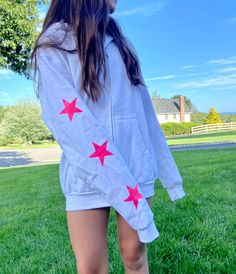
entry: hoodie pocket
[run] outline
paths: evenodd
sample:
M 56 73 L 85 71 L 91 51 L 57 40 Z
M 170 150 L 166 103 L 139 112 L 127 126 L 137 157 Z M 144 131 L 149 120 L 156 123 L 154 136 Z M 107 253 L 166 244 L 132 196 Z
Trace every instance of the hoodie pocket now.
M 127 164 L 131 172 L 138 183 L 143 183 L 149 181 L 153 179 L 153 160 L 152 156 L 150 152 L 147 148 L 143 140 L 142 134 L 136 117 L 123 117 L 125 118 L 117 119 L 119 118 L 114 119 L 115 129 L 115 142 L 123 158 Z
M 61 189 L 64 194 L 64 195 L 77 194 L 82 195 L 91 194 L 97 192 L 97 191 L 93 189 L 90 185 L 82 180 L 78 177 L 75 176 L 71 167 L 64 154 L 62 152 L 60 167 L 60 183 Z

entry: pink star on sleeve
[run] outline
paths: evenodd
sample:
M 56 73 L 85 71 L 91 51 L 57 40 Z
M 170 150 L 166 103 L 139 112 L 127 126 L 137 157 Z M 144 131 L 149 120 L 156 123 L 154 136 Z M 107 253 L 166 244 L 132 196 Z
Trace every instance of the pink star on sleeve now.
M 113 153 L 112 153 L 106 149 L 106 148 L 108 141 L 108 140 L 106 141 L 100 146 L 97 144 L 93 142 L 92 142 L 95 149 L 95 152 L 89 156 L 89 158 L 98 157 L 99 157 L 99 159 L 102 165 L 104 164 L 104 157 L 107 156 L 113 155 Z
M 80 112 L 84 111 L 76 107 L 76 104 L 77 98 L 74 98 L 73 101 L 69 102 L 64 99 L 62 99 L 63 101 L 64 107 L 65 108 L 58 113 L 61 114 L 67 114 L 71 122 L 73 118 L 74 113 Z
M 137 183 L 134 189 L 127 185 L 128 190 L 129 192 L 129 196 L 124 200 L 125 202 L 132 201 L 133 201 L 134 204 L 137 209 L 138 207 L 138 200 L 141 198 L 143 198 L 143 195 L 142 194 L 138 192 L 138 185 Z

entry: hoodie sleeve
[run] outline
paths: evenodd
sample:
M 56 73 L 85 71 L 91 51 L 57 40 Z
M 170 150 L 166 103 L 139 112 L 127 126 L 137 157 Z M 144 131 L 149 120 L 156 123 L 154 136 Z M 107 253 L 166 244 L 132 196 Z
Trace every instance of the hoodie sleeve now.
M 176 164 L 171 152 L 169 148 L 161 127 L 157 118 L 150 96 L 148 91 L 146 87 L 140 86 L 140 91 L 145 112 L 148 128 L 152 143 L 155 153 L 158 173 L 158 177 L 162 185 L 167 191 L 169 196 L 172 201 L 179 199 L 185 196 L 185 193 L 183 187 L 183 181 Z
M 142 192 L 117 148 L 104 130 L 100 123 L 94 116 L 74 86 L 67 68 L 67 64 L 64 59 L 55 54 L 50 51 L 38 49 L 37 63 L 39 86 L 39 98 L 42 112 L 41 117 L 52 134 L 67 158 L 75 175 L 101 193 L 105 199 L 127 222 L 135 231 L 136 229 L 141 242 L 151 242 L 160 235 L 155 225 L 153 213 L 148 204 Z M 80 67 L 78 62 L 78 71 Z
M 161 127 L 158 120 L 151 100 L 150 95 L 147 88 L 141 85 L 140 86 L 140 90 L 143 106 L 144 109 L 150 137 L 152 142 L 156 158 L 156 162 L 158 173 L 158 177 L 162 185 L 167 191 L 171 201 L 182 198 L 186 195 L 183 188 L 183 181 L 171 152 L 169 148 Z M 137 52 L 134 46 L 130 39 L 126 37 L 127 42 L 130 47 L 138 58 Z M 141 78 L 145 84 L 145 81 L 141 73 Z

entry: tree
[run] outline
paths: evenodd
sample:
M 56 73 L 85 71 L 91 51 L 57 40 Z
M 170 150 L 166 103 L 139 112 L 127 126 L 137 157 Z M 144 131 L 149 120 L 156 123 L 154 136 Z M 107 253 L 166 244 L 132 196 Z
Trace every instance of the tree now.
M 0 106 L 0 124 L 3 119 L 5 110 L 3 106 Z
M 190 101 L 192 100 L 187 97 L 183 95 L 184 97 L 185 102 L 188 106 L 192 112 L 197 112 L 198 111 L 196 107 L 197 106 L 193 106 L 195 105 Z M 180 99 L 178 98 L 182 95 L 177 94 L 179 95 L 175 95 L 170 98 L 174 99 Z
M 155 89 L 152 94 L 151 97 L 153 99 L 154 99 L 158 98 L 159 100 L 160 96 L 160 95 L 156 89 Z
M 8 140 L 8 144 L 13 142 L 18 143 L 36 142 L 51 137 L 51 134 L 45 124 L 40 117 L 41 109 L 39 105 L 34 101 L 28 100 L 23 99 L 18 101 L 17 104 L 8 109 L 4 116 L 4 117 L 0 126 L 0 131 L 4 136 L 4 140 Z
M 10 1 L 0 0 L 0 69 L 9 69 L 21 75 L 25 75 L 28 80 L 29 76 L 27 72 L 27 64 L 30 56 L 31 50 L 33 46 L 38 35 L 38 33 L 36 30 L 41 21 L 38 16 L 37 8 L 37 4 L 39 5 L 47 3 L 49 1 L 26 0 Z
M 200 111 L 191 113 L 191 121 L 192 123 L 196 123 L 198 125 L 202 125 L 208 114 L 205 112 L 198 112 Z
M 211 107 L 209 113 L 203 123 L 206 124 L 213 124 L 222 123 L 220 116 L 217 111 L 216 111 L 214 107 Z

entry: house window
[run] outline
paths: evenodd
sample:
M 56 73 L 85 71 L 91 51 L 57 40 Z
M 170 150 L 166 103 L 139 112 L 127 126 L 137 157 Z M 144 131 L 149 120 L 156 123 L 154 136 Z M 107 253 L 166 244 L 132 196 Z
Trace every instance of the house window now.
M 168 120 L 168 114 L 165 114 L 165 120 Z
M 176 119 L 177 118 L 175 113 L 174 115 L 174 119 Z

